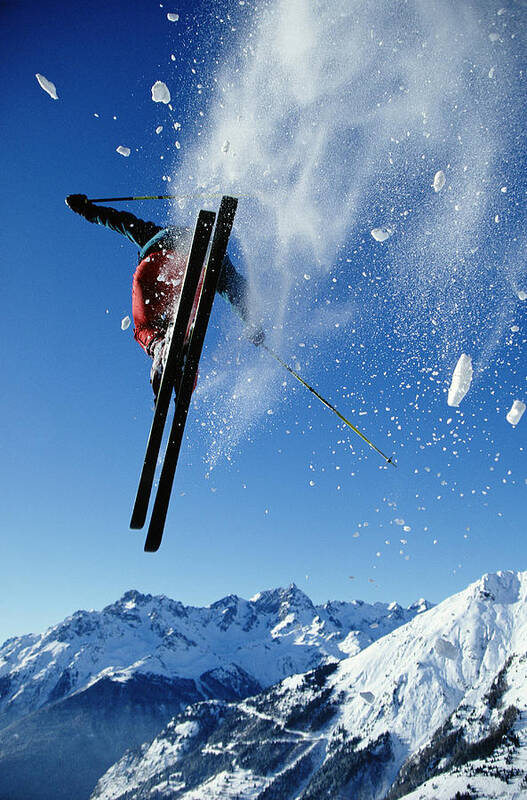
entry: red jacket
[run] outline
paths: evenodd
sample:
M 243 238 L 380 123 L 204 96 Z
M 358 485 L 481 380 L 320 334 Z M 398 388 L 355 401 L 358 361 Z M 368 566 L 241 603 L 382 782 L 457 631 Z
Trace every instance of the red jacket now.
M 163 336 L 170 321 L 173 317 L 173 310 L 180 296 L 186 265 L 186 256 L 173 252 L 155 251 L 141 260 L 133 276 L 132 295 L 132 310 L 134 322 L 134 338 L 148 354 L 153 340 Z M 196 311 L 203 278 L 199 281 L 198 290 L 192 313 L 191 323 Z

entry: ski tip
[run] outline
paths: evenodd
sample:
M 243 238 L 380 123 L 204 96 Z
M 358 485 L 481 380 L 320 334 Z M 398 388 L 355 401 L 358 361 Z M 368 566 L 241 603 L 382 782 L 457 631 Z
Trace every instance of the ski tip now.
M 141 508 L 136 504 L 134 507 L 130 521 L 129 527 L 133 530 L 138 530 L 144 527 L 146 521 L 146 517 L 147 509 Z
M 397 464 L 395 460 L 393 460 L 393 457 L 387 459 L 387 463 L 390 464 L 396 468 L 397 468 Z
M 147 538 L 145 542 L 144 548 L 144 552 L 157 552 L 160 546 L 161 541 L 151 541 Z
M 146 518 L 145 516 L 134 513 L 131 518 L 129 526 L 131 530 L 139 530 L 143 528 L 145 523 Z

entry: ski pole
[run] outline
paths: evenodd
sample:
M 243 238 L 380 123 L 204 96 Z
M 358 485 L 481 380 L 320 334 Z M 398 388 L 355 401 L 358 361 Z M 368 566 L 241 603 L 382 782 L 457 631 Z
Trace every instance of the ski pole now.
M 223 197 L 221 193 L 215 194 L 195 194 L 177 195 L 173 194 L 165 195 L 154 195 L 132 196 L 98 198 L 91 198 L 86 201 L 88 202 L 106 202 L 131 201 L 154 200 L 166 200 L 173 199 L 177 200 L 186 199 L 211 199 Z M 240 197 L 244 195 L 236 195 Z
M 273 357 L 297 380 L 304 386 L 324 405 L 334 413 L 366 443 L 384 459 L 387 463 L 397 467 L 396 463 L 391 458 L 386 455 L 375 445 L 354 425 L 345 417 L 331 404 L 323 397 L 308 383 L 273 351 L 266 345 L 263 342 L 260 346 L 268 352 Z
M 176 195 L 151 195 L 147 196 L 138 196 L 118 197 L 96 198 L 91 198 L 86 202 L 105 202 L 128 201 L 153 200 L 172 199 L 176 199 Z

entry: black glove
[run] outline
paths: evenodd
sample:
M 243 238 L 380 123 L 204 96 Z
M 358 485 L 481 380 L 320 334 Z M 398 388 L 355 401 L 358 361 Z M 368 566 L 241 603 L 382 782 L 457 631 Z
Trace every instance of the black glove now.
M 250 342 L 256 346 L 259 346 L 264 343 L 265 339 L 265 334 L 261 326 L 253 325 L 248 325 L 244 331 L 244 335 Z
M 71 194 L 66 197 L 65 202 L 68 207 L 72 210 L 77 213 L 82 213 L 88 203 L 88 199 L 86 195 L 82 194 Z

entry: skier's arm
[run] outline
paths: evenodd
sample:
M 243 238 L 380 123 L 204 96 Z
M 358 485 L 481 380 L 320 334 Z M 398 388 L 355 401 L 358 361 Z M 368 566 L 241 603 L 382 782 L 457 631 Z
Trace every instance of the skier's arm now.
M 255 324 L 250 316 L 248 302 L 248 282 L 241 274 L 237 272 L 227 253 L 224 259 L 221 273 L 218 281 L 217 292 L 232 305 L 237 313 L 246 325 L 245 336 L 254 344 L 258 346 L 263 343 L 265 336 L 261 326 Z
M 224 259 L 221 273 L 218 281 L 217 292 L 232 305 L 240 317 L 246 322 L 248 321 L 247 300 L 247 294 L 248 288 L 247 281 L 241 274 L 237 272 L 227 253 Z
M 66 199 L 66 204 L 75 212 L 84 217 L 87 221 L 105 226 L 112 230 L 125 236 L 132 242 L 141 248 L 157 233 L 161 230 L 161 227 L 152 222 L 141 220 L 131 213 L 104 206 L 98 206 L 88 200 L 85 195 L 69 195 Z

